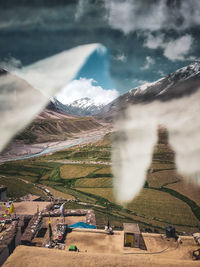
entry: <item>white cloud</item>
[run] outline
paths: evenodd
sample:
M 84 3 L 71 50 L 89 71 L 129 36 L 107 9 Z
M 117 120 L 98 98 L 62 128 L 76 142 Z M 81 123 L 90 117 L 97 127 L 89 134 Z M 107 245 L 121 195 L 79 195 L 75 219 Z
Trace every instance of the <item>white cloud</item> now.
M 146 39 L 144 43 L 144 46 L 149 48 L 152 49 L 156 49 L 160 48 L 163 49 L 163 55 L 167 58 L 172 61 L 181 60 L 191 60 L 192 56 L 187 57 L 187 56 L 191 50 L 193 42 L 193 38 L 191 35 L 187 34 L 181 37 L 174 40 L 170 40 L 166 41 L 164 40 L 164 36 L 163 34 L 156 36 L 150 33 L 146 34 Z
M 70 83 L 64 88 L 61 91 L 56 97 L 59 101 L 65 104 L 69 104 L 76 100 L 87 97 L 93 100 L 95 104 L 106 104 L 110 102 L 120 95 L 116 89 L 105 90 L 100 86 L 95 85 L 96 82 L 92 79 L 89 79 L 81 78 L 78 80 L 74 80 Z
M 162 77 L 166 76 L 166 74 L 161 70 L 160 69 L 157 73 Z
M 87 7 L 89 4 L 89 0 L 79 0 L 78 4 L 77 5 L 75 16 L 75 20 L 77 21 L 83 16 L 87 9 Z
M 105 15 L 106 16 L 101 18 L 110 24 L 109 25 L 113 28 L 121 30 L 126 34 L 127 34 L 136 30 L 148 30 L 153 31 L 165 29 L 184 30 L 196 25 L 200 25 L 200 0 L 183 0 L 179 1 L 155 0 L 148 1 L 146 0 L 105 0 L 99 1 L 79 0 L 75 11 L 73 5 L 59 6 L 52 8 L 46 6 L 38 8 L 30 8 L 25 6 L 16 10 L 15 8 L 5 9 L 0 18 L 0 28 L 6 28 L 30 26 L 36 25 L 41 28 L 49 27 L 49 20 L 53 20 L 54 22 L 51 26 L 55 29 L 68 22 L 69 17 L 75 18 L 76 22 L 81 22 L 81 18 L 85 16 L 86 17 L 96 9 L 102 10 L 105 5 L 106 10 Z M 90 26 L 95 27 L 96 23 Z M 73 24 L 73 19 L 70 20 Z
M 152 49 L 156 49 L 163 46 L 164 40 L 164 34 L 161 34 L 157 36 L 155 36 L 150 33 L 146 34 L 146 36 L 147 37 L 145 41 L 144 46 L 149 48 Z
M 149 56 L 146 57 L 146 62 L 144 66 L 140 68 L 142 69 L 140 70 L 146 70 L 150 68 L 151 66 L 151 65 L 155 64 L 155 60 Z
M 124 53 L 120 53 L 122 54 L 119 54 L 114 57 L 113 56 L 114 60 L 115 60 L 123 62 L 126 62 L 127 60 L 127 58 Z
M 107 1 L 106 0 L 105 5 L 108 11 L 108 23 L 115 29 L 120 29 L 126 34 L 128 34 L 132 29 L 131 19 L 132 13 L 132 9 L 133 7 L 130 1 L 119 2 L 111 1 Z
M 148 83 L 148 81 L 144 80 L 138 80 L 139 85 L 143 85 Z
M 80 69 L 84 65 L 86 61 L 95 50 L 101 53 L 106 50 L 101 44 L 90 44 L 78 46 L 38 61 L 32 64 L 15 71 L 15 74 L 29 82 L 33 86 L 44 94 L 50 98 L 70 82 L 76 75 Z
M 189 56 L 187 59 L 187 60 L 192 61 L 198 60 L 197 59 L 197 57 L 193 56 Z
M 140 85 L 142 85 L 147 83 L 149 82 L 145 80 L 141 80 L 135 79 L 133 80 L 134 84 L 136 82 Z
M 148 84 L 149 82 L 145 80 L 133 79 L 132 81 L 134 85 L 136 84 L 135 88 L 137 86 L 145 85 L 143 84 Z
M 185 60 L 185 56 L 190 52 L 193 40 L 193 38 L 189 35 L 188 34 L 186 35 L 181 37 L 181 38 L 174 40 L 170 41 L 170 42 L 165 44 L 164 55 L 164 56 L 173 61 L 178 60 Z
M 126 34 L 138 30 L 147 30 L 154 31 L 161 30 L 165 29 L 182 30 L 189 28 L 195 25 L 200 25 L 200 0 L 193 0 L 171 1 L 167 1 L 159 0 L 155 1 L 137 0 L 110 0 L 108 1 L 104 0 L 107 11 L 107 20 L 109 24 L 112 28 L 122 30 Z
M 112 0 L 110 1 L 105 1 L 105 5 L 108 12 L 107 16 L 108 22 L 113 28 L 122 30 L 125 34 L 129 34 L 131 32 L 139 29 L 143 30 L 148 29 L 154 30 L 158 30 L 164 18 L 162 9 L 166 6 L 164 6 L 164 2 L 161 2 L 160 5 L 155 5 L 155 3 L 151 6 L 149 6 L 148 13 L 145 9 L 146 5 L 144 1 L 130 0 L 120 1 L 122 0 Z

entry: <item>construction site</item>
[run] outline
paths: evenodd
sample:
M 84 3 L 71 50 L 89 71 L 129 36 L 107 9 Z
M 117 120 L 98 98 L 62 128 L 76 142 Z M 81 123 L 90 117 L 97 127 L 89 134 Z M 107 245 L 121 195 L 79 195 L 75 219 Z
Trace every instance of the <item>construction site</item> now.
M 170 226 L 166 228 L 166 232 L 162 234 L 144 233 L 141 232 L 138 224 L 123 222 L 123 230 L 113 230 L 109 222 L 105 225 L 105 229 L 97 229 L 95 214 L 92 209 L 67 209 L 67 202 L 43 201 L 39 201 L 39 197 L 31 195 L 26 196 L 17 202 L 6 202 L 6 188 L 2 186 L 4 194 L 4 201 L 0 202 L 0 266 L 81 266 L 171 266 L 199 266 L 200 238 L 200 234 L 196 233 L 190 236 L 178 236 L 174 227 Z

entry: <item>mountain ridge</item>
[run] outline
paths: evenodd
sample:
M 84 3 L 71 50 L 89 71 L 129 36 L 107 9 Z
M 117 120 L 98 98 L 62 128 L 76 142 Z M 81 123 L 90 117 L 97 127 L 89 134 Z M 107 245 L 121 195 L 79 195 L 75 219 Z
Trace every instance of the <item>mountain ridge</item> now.
M 72 115 L 54 111 L 46 108 L 43 112 L 39 114 L 33 122 L 24 130 L 15 137 L 15 140 L 22 141 L 29 144 L 35 143 L 39 143 L 52 141 L 65 140 L 72 137 L 78 133 L 87 131 L 101 128 L 103 126 L 92 117 L 82 117 L 72 116 Z
M 111 121 L 117 114 L 126 109 L 127 105 L 130 104 L 148 103 L 156 100 L 163 101 L 168 101 L 175 98 L 179 98 L 193 93 L 199 89 L 200 85 L 200 58 L 192 63 L 156 81 L 151 83 L 147 83 L 138 87 L 134 88 L 130 90 L 113 101 L 104 107 L 102 111 L 97 117 L 106 121 Z
M 71 114 L 79 116 L 89 116 L 98 114 L 102 109 L 105 105 L 101 104 L 97 104 L 90 98 L 86 97 L 84 98 L 78 99 L 67 105 L 65 105 L 70 111 Z

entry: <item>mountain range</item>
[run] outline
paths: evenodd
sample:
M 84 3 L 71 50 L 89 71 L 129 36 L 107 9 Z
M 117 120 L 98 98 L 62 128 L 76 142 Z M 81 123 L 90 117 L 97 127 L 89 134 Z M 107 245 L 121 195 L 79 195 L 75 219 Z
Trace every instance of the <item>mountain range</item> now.
M 16 136 L 14 140 L 22 141 L 29 144 L 34 143 L 40 143 L 54 141 L 60 141 L 65 140 L 74 136 L 74 137 L 78 134 L 82 132 L 89 131 L 101 128 L 102 126 L 95 118 L 91 117 L 79 117 L 71 115 L 54 110 L 50 110 L 48 106 L 41 114 L 39 114 L 36 118 L 27 128 Z
M 113 116 L 117 113 L 125 109 L 128 104 L 133 104 L 149 102 L 154 100 L 167 101 L 173 98 L 178 98 L 183 96 L 187 94 L 191 94 L 197 90 L 199 86 L 200 72 L 200 60 L 196 60 L 196 61 L 187 66 L 177 70 L 177 71 L 166 76 L 156 81 L 151 83 L 147 83 L 140 86 L 132 89 L 125 93 L 106 105 L 96 105 L 91 99 L 87 97 L 76 100 L 70 104 L 65 105 L 60 102 L 54 97 L 47 108 L 52 109 L 52 110 L 78 116 L 91 116 L 95 115 L 98 118 L 104 119 L 107 121 L 112 120 Z
M 136 88 L 130 90 L 113 101 L 104 107 L 99 115 L 99 118 L 109 121 L 112 120 L 114 116 L 125 109 L 130 104 L 147 103 L 156 100 L 164 101 L 168 101 L 174 98 L 179 98 L 193 93 L 200 88 L 200 60 L 196 60 L 196 61 L 187 66 L 177 70 L 177 71 L 152 83 L 147 83 Z
M 26 143 L 36 143 L 48 141 L 64 140 L 79 132 L 102 128 L 102 122 L 110 123 L 117 114 L 123 112 L 129 104 L 147 103 L 155 100 L 166 101 L 174 98 L 178 98 L 195 92 L 199 88 L 200 82 L 200 60 L 197 60 L 189 65 L 180 69 L 175 72 L 152 83 L 147 83 L 136 88 L 130 90 L 105 106 L 101 105 L 95 105 L 91 99 L 87 98 L 83 98 L 75 101 L 69 105 L 64 105 L 55 98 L 52 99 L 44 111 L 22 132 L 16 136 L 15 140 L 19 140 Z
M 88 116 L 95 115 L 101 112 L 105 105 L 101 104 L 97 104 L 90 98 L 87 97 L 83 98 L 76 100 L 69 104 L 63 104 L 55 98 L 52 98 L 51 101 L 47 107 L 47 108 L 51 109 L 55 111 L 61 112 L 74 115 L 77 116 Z

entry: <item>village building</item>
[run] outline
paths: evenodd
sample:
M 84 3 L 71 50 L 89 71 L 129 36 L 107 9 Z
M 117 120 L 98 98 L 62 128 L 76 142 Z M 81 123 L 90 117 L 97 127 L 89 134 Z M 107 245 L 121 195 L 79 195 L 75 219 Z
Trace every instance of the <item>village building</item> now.
M 139 248 L 140 242 L 140 230 L 138 224 L 129 223 L 125 223 L 123 224 L 124 232 L 124 246 L 127 247 L 132 247 Z

